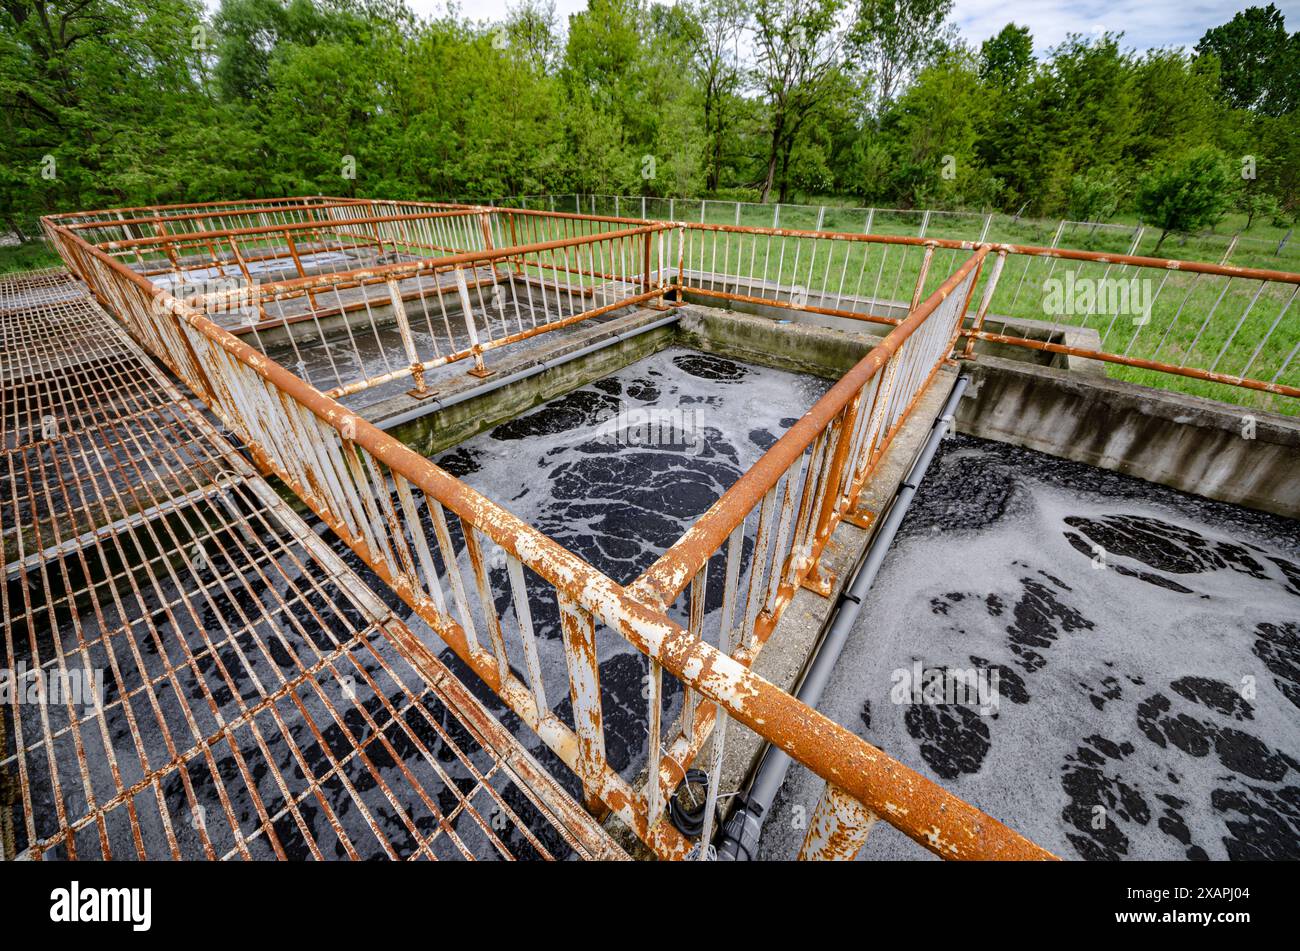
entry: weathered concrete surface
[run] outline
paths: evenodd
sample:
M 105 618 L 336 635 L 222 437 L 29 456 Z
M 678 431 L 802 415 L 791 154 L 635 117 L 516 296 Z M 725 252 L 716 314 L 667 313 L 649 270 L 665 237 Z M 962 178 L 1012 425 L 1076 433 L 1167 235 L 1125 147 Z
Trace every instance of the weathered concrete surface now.
M 828 328 L 809 323 L 799 323 L 707 307 L 687 305 L 680 308 L 680 343 L 696 349 L 714 352 L 750 363 L 837 380 L 870 351 L 883 336 L 880 325 L 859 324 L 851 328 Z
M 596 325 L 511 357 L 494 360 L 490 365 L 493 375 L 484 381 L 463 373 L 453 385 L 440 387 L 436 399 L 419 400 L 403 394 L 365 408 L 364 415 L 378 426 L 413 409 L 427 408 L 427 415 L 389 428 L 390 435 L 428 457 L 549 400 L 591 382 L 662 349 L 673 341 L 677 332 L 673 325 L 662 326 L 546 369 L 534 375 L 444 408 L 439 401 L 484 387 L 491 382 L 564 357 L 573 352 L 667 317 L 664 312 L 646 308 L 621 316 L 605 319 Z
M 1029 448 L 1151 481 L 1209 498 L 1300 519 L 1300 420 L 1088 374 L 1084 375 L 985 355 L 968 365 L 973 380 L 957 416 L 958 431 Z

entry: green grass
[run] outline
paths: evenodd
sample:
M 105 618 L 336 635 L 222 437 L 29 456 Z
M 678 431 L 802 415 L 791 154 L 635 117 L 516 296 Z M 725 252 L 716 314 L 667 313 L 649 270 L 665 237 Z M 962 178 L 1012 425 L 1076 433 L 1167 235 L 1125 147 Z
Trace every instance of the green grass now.
M 61 260 L 44 240 L 34 240 L 20 244 L 0 246 L 0 274 L 37 270 L 61 265 Z
M 1300 386 L 1300 352 L 1279 372 L 1300 342 L 1300 298 L 1287 305 L 1296 286 L 1160 269 L 1139 269 L 1096 263 L 1013 256 L 1009 257 L 989 312 L 994 315 L 1047 321 L 1056 326 L 1090 328 L 1103 336 L 1103 351 L 1149 360 Z M 750 274 L 762 279 L 765 258 L 768 281 L 807 287 L 812 305 L 821 305 L 820 292 L 828 294 L 825 306 L 835 307 L 838 294 L 909 301 L 921 265 L 922 249 L 870 244 L 695 233 L 687 267 Z M 1075 279 L 1143 280 L 1155 303 L 1145 324 L 1128 315 L 1054 313 L 1047 308 L 1046 280 L 1064 279 L 1071 270 Z M 1287 415 L 1300 415 L 1300 399 L 1108 363 L 1106 372 L 1114 378 Z M 1280 255 L 1274 253 L 1286 230 L 1259 222 L 1238 242 L 1229 264 L 1300 273 L 1300 235 L 1293 238 Z M 1128 252 L 1133 245 L 1134 223 L 1099 228 L 1065 227 L 1058 245 L 1062 247 L 1115 254 Z M 1168 237 L 1159 256 L 1218 263 L 1227 249 L 1234 221 L 1228 220 L 1216 234 Z M 995 216 L 985 238 L 991 242 L 1050 246 L 1059 222 Z M 925 235 L 961 240 L 978 240 L 985 224 L 982 213 L 933 213 Z M 873 234 L 917 236 L 924 211 L 875 212 L 870 226 Z M 867 221 L 865 210 L 827 205 L 821 216 L 821 230 L 862 233 Z M 930 294 L 969 256 L 969 252 L 942 250 L 935 254 L 923 293 Z M 818 206 L 782 205 L 779 223 L 784 230 L 815 230 L 818 224 Z M 771 227 L 773 207 L 741 204 L 740 225 Z M 703 208 L 706 223 L 736 224 L 735 204 L 709 201 Z M 677 200 L 670 208 L 677 221 L 701 221 L 701 203 L 696 200 Z M 1159 233 L 1146 228 L 1136 248 L 1137 254 L 1152 256 Z M 647 199 L 647 215 L 666 219 L 670 211 L 667 199 Z M 698 250 L 700 238 L 717 242 L 716 261 L 711 244 L 701 265 Z M 621 201 L 619 210 L 625 215 L 640 215 L 639 202 Z M 596 214 L 614 214 L 613 201 L 597 199 Z M 976 307 L 989 274 L 987 266 L 971 305 Z M 675 266 L 677 252 L 673 240 L 666 259 Z M 573 210 L 559 202 L 556 210 Z

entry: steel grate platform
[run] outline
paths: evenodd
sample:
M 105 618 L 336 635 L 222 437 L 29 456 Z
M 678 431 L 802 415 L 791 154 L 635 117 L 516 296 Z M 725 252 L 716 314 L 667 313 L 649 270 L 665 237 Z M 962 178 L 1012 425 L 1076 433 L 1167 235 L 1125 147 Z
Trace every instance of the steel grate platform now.
M 0 501 L 4 538 L 4 671 L 9 679 L 0 727 L 0 854 L 6 858 L 329 858 L 528 859 L 625 857 L 597 824 L 302 521 L 194 405 L 188 402 L 66 271 L 0 278 L 0 430 L 3 434 Z

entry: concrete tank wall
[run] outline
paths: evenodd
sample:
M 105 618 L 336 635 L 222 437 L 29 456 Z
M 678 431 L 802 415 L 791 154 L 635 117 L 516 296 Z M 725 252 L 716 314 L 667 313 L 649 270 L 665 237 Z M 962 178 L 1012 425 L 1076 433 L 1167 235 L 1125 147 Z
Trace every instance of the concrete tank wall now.
M 1293 518 L 1300 518 L 1300 420 L 1115 380 L 992 357 L 983 357 L 967 365 L 973 379 L 956 421 L 960 432 L 1010 443 L 1155 482 L 1212 499 L 1238 504 Z

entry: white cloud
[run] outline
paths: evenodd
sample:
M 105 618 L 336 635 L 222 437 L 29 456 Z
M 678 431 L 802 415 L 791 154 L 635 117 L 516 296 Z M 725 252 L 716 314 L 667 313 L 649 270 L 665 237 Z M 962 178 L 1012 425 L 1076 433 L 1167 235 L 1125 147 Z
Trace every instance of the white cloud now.
M 1140 50 L 1170 46 L 1194 46 L 1208 28 L 1224 23 L 1248 4 L 1237 0 L 1064 0 L 1041 0 L 1009 3 L 1004 0 L 955 0 L 953 18 L 966 40 L 976 45 L 999 31 L 1010 21 L 1030 28 L 1038 56 L 1063 41 L 1071 32 L 1092 36 L 1107 31 L 1125 33 L 1121 45 Z M 1273 0 L 1286 17 L 1290 30 L 1300 29 L 1300 0 Z M 1250 0 L 1263 7 L 1268 0 Z
M 966 40 L 976 46 L 1011 22 L 1030 27 L 1037 55 L 1042 55 L 1072 32 L 1093 36 L 1106 31 L 1124 33 L 1123 45 L 1140 50 L 1169 46 L 1193 46 L 1208 28 L 1228 21 L 1234 14 L 1251 3 L 1262 6 L 1269 0 L 1010 0 L 955 0 L 953 19 Z M 501 21 L 516 0 L 469 0 L 458 5 L 460 14 L 474 20 Z M 446 0 L 407 0 L 408 6 L 420 16 L 435 17 L 445 14 L 448 5 Z M 1300 30 L 1300 0 L 1272 0 L 1286 16 L 1291 31 Z M 568 15 L 586 8 L 586 0 L 556 0 L 556 11 L 562 23 L 567 23 Z M 204 0 L 211 10 L 219 6 L 219 0 Z

